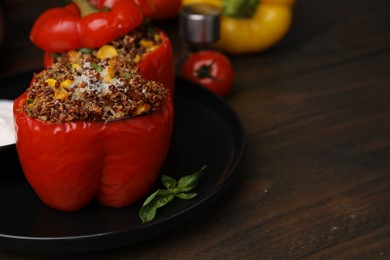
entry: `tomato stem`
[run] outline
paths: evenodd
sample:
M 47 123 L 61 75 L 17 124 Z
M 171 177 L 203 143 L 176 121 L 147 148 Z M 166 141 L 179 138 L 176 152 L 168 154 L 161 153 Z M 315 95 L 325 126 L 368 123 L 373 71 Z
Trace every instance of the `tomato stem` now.
M 205 78 L 218 79 L 212 75 L 211 72 L 212 66 L 213 66 L 215 62 L 214 60 L 209 64 L 204 64 L 201 66 L 196 70 L 196 74 L 197 78 L 201 79 Z

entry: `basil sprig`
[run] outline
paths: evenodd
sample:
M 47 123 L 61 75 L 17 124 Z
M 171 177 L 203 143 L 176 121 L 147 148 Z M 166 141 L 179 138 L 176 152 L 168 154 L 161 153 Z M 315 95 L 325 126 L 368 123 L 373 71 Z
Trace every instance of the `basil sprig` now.
M 176 197 L 182 199 L 187 200 L 191 199 L 197 196 L 197 193 L 191 191 L 198 185 L 201 178 L 207 166 L 203 166 L 201 169 L 193 174 L 181 177 L 178 181 L 171 177 L 164 175 L 161 176 L 161 181 L 166 189 L 159 189 L 148 197 L 143 204 L 142 208 L 139 212 L 139 216 L 143 223 L 153 220 L 156 214 L 156 210 L 172 201 Z

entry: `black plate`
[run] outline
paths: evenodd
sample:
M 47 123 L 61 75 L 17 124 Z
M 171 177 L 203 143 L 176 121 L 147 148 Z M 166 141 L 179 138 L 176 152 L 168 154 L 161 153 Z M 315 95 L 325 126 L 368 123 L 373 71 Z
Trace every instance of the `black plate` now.
M 158 210 L 157 217 L 153 221 L 143 224 L 138 217 L 138 212 L 141 207 L 142 201 L 125 208 L 117 209 L 101 206 L 93 202 L 81 211 L 72 213 L 61 212 L 50 208 L 42 204 L 23 176 L 20 170 L 14 171 L 14 176 L 1 178 L 0 173 L 0 206 L 1 210 L 0 227 L 0 247 L 7 249 L 40 253 L 63 252 L 69 253 L 93 251 L 118 247 L 135 243 L 154 237 L 170 230 L 188 221 L 206 209 L 221 197 L 234 180 L 237 174 L 236 170 L 243 155 L 245 143 L 244 129 L 239 118 L 225 102 L 210 92 L 190 82 L 176 78 L 176 88 L 175 107 L 176 111 L 173 138 L 170 151 L 161 173 L 177 178 L 183 175 L 191 174 L 205 165 L 209 166 L 196 191 L 199 195 L 195 198 L 187 201 L 177 199 L 165 207 Z M 0 99 L 14 99 L 22 93 L 31 80 L 32 71 L 18 75 L 0 79 Z M 5 165 L 9 162 L 0 157 L 1 165 Z M 159 187 L 159 179 L 152 191 Z

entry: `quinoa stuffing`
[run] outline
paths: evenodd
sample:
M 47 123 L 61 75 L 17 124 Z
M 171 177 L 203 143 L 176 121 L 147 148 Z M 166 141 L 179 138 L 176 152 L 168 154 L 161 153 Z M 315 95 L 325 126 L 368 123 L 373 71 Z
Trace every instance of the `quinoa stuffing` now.
M 76 59 L 80 58 L 80 56 L 89 55 L 103 59 L 117 56 L 134 66 L 143 60 L 143 56 L 148 53 L 152 52 L 158 48 L 163 43 L 160 35 L 152 25 L 146 25 L 146 24 L 138 27 L 127 34 L 118 38 L 115 40 L 97 49 L 92 49 L 84 48 L 70 51 L 59 54 L 58 53 L 53 55 L 55 62 L 68 63 L 72 62 Z
M 29 116 L 45 122 L 56 123 L 84 121 L 109 121 L 131 116 L 136 116 L 161 110 L 166 95 L 164 86 L 160 83 L 144 79 L 131 64 L 118 57 L 100 59 L 90 55 L 84 55 L 72 63 L 55 63 L 47 69 L 34 75 L 33 82 L 27 90 L 27 96 L 28 100 L 25 107 L 26 112 Z

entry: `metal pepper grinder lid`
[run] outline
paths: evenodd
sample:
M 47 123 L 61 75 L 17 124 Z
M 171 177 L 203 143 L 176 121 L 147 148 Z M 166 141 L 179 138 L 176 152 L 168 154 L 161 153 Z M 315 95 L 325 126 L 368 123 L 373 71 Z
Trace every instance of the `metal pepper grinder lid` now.
M 179 28 L 180 35 L 182 39 L 186 42 L 190 44 L 206 44 L 215 42 L 219 39 L 220 35 L 220 21 L 221 11 L 218 7 L 208 4 L 192 4 L 183 6 L 180 13 Z

